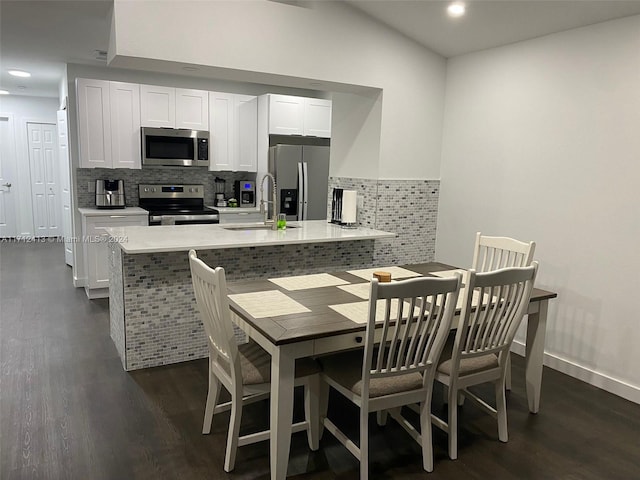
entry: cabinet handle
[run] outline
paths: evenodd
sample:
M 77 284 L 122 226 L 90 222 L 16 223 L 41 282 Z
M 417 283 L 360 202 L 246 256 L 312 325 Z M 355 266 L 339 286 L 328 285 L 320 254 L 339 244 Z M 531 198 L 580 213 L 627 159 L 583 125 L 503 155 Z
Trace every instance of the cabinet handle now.
M 362 343 L 363 339 L 363 337 L 362 336 L 359 336 L 355 337 L 356 344 L 357 343 Z
M 124 215 L 111 215 L 110 218 L 125 218 L 128 216 Z

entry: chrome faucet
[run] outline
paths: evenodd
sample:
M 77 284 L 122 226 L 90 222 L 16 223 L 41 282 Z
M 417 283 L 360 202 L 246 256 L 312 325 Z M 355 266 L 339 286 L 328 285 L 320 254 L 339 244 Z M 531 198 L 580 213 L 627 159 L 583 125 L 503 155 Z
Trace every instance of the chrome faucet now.
M 261 193 L 260 210 L 264 215 L 264 224 L 267 225 L 271 224 L 273 230 L 277 230 L 277 193 L 276 180 L 274 175 L 270 173 L 266 173 L 263 177 L 261 181 L 260 191 Z M 271 178 L 273 184 L 272 193 L 272 201 L 264 200 L 264 181 L 267 177 Z M 270 221 L 268 218 L 268 205 L 270 202 L 273 206 L 273 217 Z

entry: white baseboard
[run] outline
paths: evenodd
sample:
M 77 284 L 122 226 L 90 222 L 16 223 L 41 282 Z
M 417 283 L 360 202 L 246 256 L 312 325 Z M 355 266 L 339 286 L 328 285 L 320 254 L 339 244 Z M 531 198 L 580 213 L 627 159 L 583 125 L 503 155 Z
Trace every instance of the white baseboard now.
M 87 283 L 87 279 L 86 278 L 82 278 L 74 277 L 73 279 L 73 283 L 74 287 L 78 288 L 85 287 Z
M 545 352 L 543 361 L 544 365 L 597 387 L 626 399 L 635 403 L 640 404 L 640 387 L 634 386 L 617 379 L 608 376 L 554 355 Z M 512 345 L 511 351 L 521 356 L 525 355 L 525 344 L 515 340 Z

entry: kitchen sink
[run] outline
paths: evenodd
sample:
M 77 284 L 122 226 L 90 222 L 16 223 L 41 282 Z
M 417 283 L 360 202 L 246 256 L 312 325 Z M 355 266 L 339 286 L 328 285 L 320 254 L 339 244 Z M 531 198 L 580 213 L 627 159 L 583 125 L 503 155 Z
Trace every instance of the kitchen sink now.
M 251 230 L 272 230 L 272 225 L 265 225 L 261 224 L 259 225 L 244 225 L 228 226 L 222 227 L 226 230 L 236 231 Z M 299 227 L 289 225 L 285 228 L 290 229 L 297 228 Z

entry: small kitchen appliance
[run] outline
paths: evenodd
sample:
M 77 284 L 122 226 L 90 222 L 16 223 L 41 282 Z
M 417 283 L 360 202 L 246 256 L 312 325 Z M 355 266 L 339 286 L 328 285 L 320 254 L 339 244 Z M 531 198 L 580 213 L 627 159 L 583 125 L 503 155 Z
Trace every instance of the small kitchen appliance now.
M 125 208 L 126 204 L 124 185 L 124 180 L 110 180 L 101 179 L 96 180 L 95 193 L 96 195 L 95 200 L 97 208 L 112 209 L 121 208 Z
M 234 189 L 235 193 L 235 197 L 239 203 L 239 207 L 243 208 L 256 207 L 255 182 L 253 181 L 248 181 L 244 180 L 242 181 L 235 181 Z
M 185 129 L 141 127 L 142 143 L 142 163 L 143 167 L 150 166 L 206 167 L 209 167 L 209 132 Z
M 226 207 L 227 203 L 225 198 L 226 182 L 225 180 L 217 176 L 214 181 L 215 189 L 215 196 L 214 205 L 218 207 Z
M 219 224 L 219 214 L 217 210 L 204 206 L 204 185 L 177 185 L 139 184 L 139 207 L 149 211 L 149 225 L 175 225 L 198 224 Z

